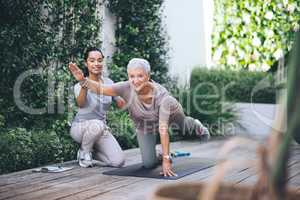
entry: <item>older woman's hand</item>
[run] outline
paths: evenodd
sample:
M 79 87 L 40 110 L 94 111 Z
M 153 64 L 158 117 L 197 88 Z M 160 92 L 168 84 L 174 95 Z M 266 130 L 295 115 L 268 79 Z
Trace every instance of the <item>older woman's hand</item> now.
M 168 177 L 177 176 L 177 174 L 172 171 L 172 167 L 171 160 L 167 159 L 163 159 L 162 164 L 162 165 L 163 172 L 160 173 L 163 174 L 165 176 L 170 176 Z
M 144 83 L 139 86 L 140 87 L 135 88 L 136 92 L 140 95 L 150 94 L 149 93 L 152 89 L 153 91 L 153 87 L 154 87 L 152 83 L 148 81 Z
M 78 67 L 75 63 L 70 62 L 68 66 L 69 69 L 72 74 L 77 81 L 83 81 L 84 79 L 84 75 L 82 71 Z

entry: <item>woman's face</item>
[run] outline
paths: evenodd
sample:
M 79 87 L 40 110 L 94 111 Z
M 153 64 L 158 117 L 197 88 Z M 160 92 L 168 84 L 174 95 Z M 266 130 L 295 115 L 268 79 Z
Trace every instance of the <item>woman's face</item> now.
M 142 68 L 132 68 L 127 70 L 128 75 L 128 79 L 132 84 L 136 90 L 142 89 L 141 88 L 143 84 L 148 82 L 150 77 L 149 76 L 147 72 Z
M 90 74 L 98 75 L 102 73 L 103 65 L 103 55 L 98 51 L 91 51 L 90 53 L 89 51 L 88 57 L 86 61 L 86 65 Z

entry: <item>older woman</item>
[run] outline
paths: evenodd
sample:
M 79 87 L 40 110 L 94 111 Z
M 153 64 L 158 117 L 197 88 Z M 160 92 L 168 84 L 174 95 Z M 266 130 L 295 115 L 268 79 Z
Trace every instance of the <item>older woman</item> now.
M 155 148 L 156 142 L 156 134 L 159 132 L 162 149 L 162 167 L 164 176 L 176 176 L 172 169 L 169 146 L 169 139 L 168 128 L 171 124 L 176 125 L 183 131 L 187 130 L 190 131 L 195 130 L 196 134 L 203 137 L 209 138 L 209 134 L 208 129 L 203 126 L 199 121 L 185 115 L 181 106 L 176 99 L 172 97 L 164 87 L 150 79 L 150 65 L 147 60 L 139 58 L 132 58 L 127 65 L 128 81 L 120 82 L 110 85 L 106 85 L 94 82 L 94 81 L 84 77 L 82 71 L 73 63 L 69 63 L 69 68 L 75 78 L 83 84 L 87 88 L 96 93 L 103 94 L 109 96 L 121 96 L 127 103 L 127 107 L 131 118 L 134 122 L 137 134 L 138 143 L 140 148 L 144 167 L 149 168 L 156 166 L 158 162 Z

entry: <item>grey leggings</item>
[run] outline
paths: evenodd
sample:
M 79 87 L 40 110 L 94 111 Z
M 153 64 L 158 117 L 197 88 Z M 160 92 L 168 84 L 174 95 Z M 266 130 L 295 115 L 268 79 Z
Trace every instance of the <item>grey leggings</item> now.
M 114 137 L 104 122 L 100 120 L 95 119 L 93 120 L 88 120 L 81 122 L 73 122 L 70 132 L 73 139 L 81 145 L 81 150 L 85 152 L 92 152 L 95 159 L 105 163 L 106 165 L 116 167 L 120 167 L 124 165 L 125 161 L 125 157 L 123 152 L 119 144 Z
M 155 167 L 158 163 L 155 146 L 156 146 L 157 133 L 146 133 L 139 131 L 137 133 L 137 138 L 141 153 L 143 165 L 146 168 L 151 168 Z M 187 116 L 185 116 L 183 112 L 179 112 L 174 116 L 170 119 L 170 124 L 177 127 L 178 128 L 181 134 L 187 134 L 185 133 L 191 134 L 191 132 L 199 125 L 195 123 L 195 119 L 191 117 Z

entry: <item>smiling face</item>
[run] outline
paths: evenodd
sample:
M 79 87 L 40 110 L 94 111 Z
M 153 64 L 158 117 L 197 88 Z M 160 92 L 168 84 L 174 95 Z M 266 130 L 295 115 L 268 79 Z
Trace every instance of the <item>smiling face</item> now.
M 128 75 L 128 79 L 132 84 L 134 87 L 136 91 L 140 90 L 144 84 L 148 82 L 150 78 L 149 74 L 142 68 L 136 67 L 138 68 L 131 68 L 127 70 Z
M 101 52 L 94 50 L 96 51 L 90 51 L 86 60 L 85 63 L 88 69 L 89 73 L 89 74 L 96 75 L 101 75 L 103 67 L 103 56 Z

